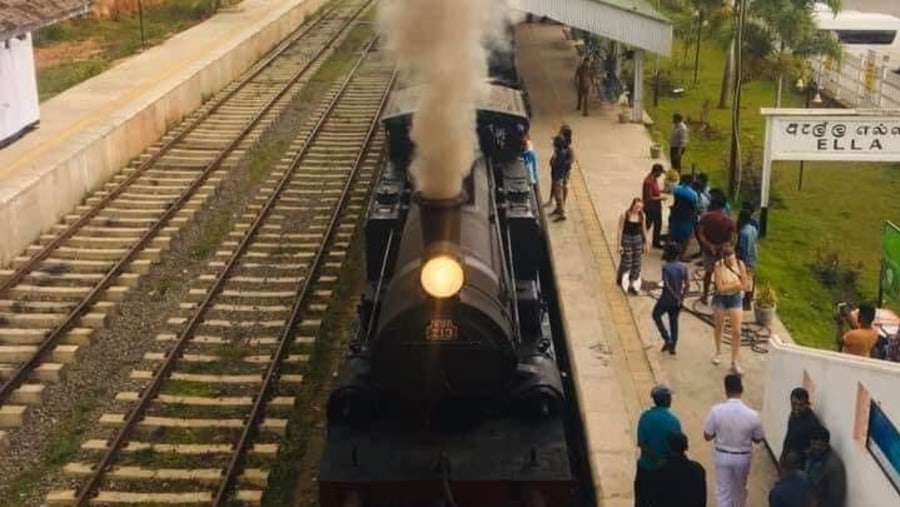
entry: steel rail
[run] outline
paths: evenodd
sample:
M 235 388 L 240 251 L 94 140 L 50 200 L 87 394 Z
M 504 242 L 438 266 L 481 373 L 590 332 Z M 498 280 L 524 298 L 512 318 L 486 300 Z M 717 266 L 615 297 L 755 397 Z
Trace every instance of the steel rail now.
M 100 296 L 165 226 L 183 207 L 203 185 L 210 176 L 271 109 L 327 50 L 371 4 L 375 0 L 369 0 L 350 18 L 310 61 L 294 74 L 281 90 L 266 103 L 245 126 L 239 134 L 202 172 L 180 196 L 171 203 L 161 216 L 105 275 L 67 316 L 60 324 L 46 335 L 36 351 L 28 360 L 20 364 L 10 377 L 0 385 L 0 405 L 2 405 L 38 364 L 46 353 L 56 346 L 65 334 L 74 327 L 75 323 L 96 301 Z M 241 86 L 247 85 L 250 81 L 246 81 Z M 272 58 L 267 65 L 276 59 Z
M 316 253 L 305 276 L 299 283 L 296 291 L 297 295 L 289 318 L 282 331 L 276 352 L 269 365 L 261 387 L 255 398 L 254 404 L 228 465 L 223 474 L 223 478 L 213 501 L 213 507 L 224 506 L 243 463 L 246 451 L 257 428 L 257 422 L 262 416 L 269 392 L 277 377 L 281 364 L 288 353 L 294 326 L 299 322 L 315 278 L 320 270 L 326 255 L 326 245 L 334 239 L 341 212 L 349 199 L 351 190 L 377 131 L 380 116 L 395 81 L 395 74 L 387 84 L 376 113 L 367 133 L 363 144 L 353 164 L 353 169 L 343 189 L 340 200 L 328 225 L 326 236 Z
M 146 410 L 170 375 L 198 326 L 202 323 L 207 311 L 218 296 L 236 266 L 277 201 L 302 159 L 310 149 L 312 140 L 318 135 L 353 76 L 352 73 L 343 84 L 341 91 L 333 100 L 306 138 L 302 148 L 295 157 L 290 167 L 284 174 L 225 265 L 220 271 L 212 285 L 187 324 L 179 334 L 175 344 L 147 387 L 142 390 L 140 398 L 129 411 L 122 427 L 117 431 L 101 461 L 88 481 L 78 492 L 74 505 L 80 507 L 87 505 L 95 493 L 105 475 L 106 470 L 111 466 L 125 442 L 127 436 L 138 422 L 143 419 Z M 366 47 L 360 61 L 364 60 L 375 40 L 374 38 Z M 360 67 L 358 62 L 353 71 Z
M 19 283 L 34 270 L 67 240 L 71 238 L 94 218 L 114 200 L 158 162 L 164 155 L 173 149 L 226 103 L 239 91 L 263 71 L 288 48 L 314 28 L 320 25 L 338 7 L 333 7 L 300 33 L 279 45 L 268 58 L 256 64 L 249 75 L 239 82 L 234 88 L 216 101 L 209 110 L 198 117 L 182 131 L 164 145 L 147 160 L 142 163 L 124 180 L 64 231 L 31 257 L 28 261 L 0 284 L 0 293 L 5 292 Z

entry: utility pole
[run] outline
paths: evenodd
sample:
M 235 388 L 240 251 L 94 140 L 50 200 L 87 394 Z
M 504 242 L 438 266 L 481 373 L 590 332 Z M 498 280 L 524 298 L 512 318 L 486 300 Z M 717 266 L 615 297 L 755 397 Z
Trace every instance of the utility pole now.
M 699 62 L 702 34 L 703 25 L 705 21 L 705 11 L 701 8 L 698 12 L 697 35 L 694 64 L 693 83 L 696 84 L 699 82 Z
M 654 59 L 654 87 L 653 106 L 656 107 L 658 106 L 659 95 L 660 91 L 660 65 L 659 61 L 660 57 L 657 52 Z M 656 5 L 657 12 L 661 9 L 660 2 L 662 0 L 657 0 Z

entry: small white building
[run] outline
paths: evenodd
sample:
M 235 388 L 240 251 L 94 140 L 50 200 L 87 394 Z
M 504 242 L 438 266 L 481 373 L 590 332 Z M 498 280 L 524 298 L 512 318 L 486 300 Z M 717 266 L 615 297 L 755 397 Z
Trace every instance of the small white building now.
M 13 142 L 39 123 L 40 117 L 39 103 L 31 32 L 42 27 L 47 26 L 71 17 L 86 14 L 89 9 L 89 0 L 0 0 L 0 148 Z

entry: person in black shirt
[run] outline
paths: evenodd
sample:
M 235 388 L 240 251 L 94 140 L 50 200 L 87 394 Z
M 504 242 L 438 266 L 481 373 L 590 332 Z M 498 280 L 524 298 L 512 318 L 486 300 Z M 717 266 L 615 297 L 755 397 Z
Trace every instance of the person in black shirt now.
M 810 439 L 813 431 L 821 425 L 816 415 L 811 408 L 808 390 L 801 387 L 793 389 L 790 396 L 791 409 L 781 454 L 781 459 L 784 459 L 788 452 L 795 452 L 804 457 L 810 448 Z
M 683 433 L 678 432 L 669 435 L 669 445 L 671 453 L 658 473 L 658 503 L 653 507 L 706 507 L 707 493 L 706 489 L 705 470 L 701 464 L 688 458 L 686 454 L 688 447 L 688 439 Z

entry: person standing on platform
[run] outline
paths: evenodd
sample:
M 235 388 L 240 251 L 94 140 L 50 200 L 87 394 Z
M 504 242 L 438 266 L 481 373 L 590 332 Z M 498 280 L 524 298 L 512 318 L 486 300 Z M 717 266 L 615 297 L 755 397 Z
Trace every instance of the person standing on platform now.
M 638 282 L 640 278 L 642 259 L 643 254 L 647 252 L 647 244 L 644 223 L 643 201 L 638 197 L 633 199 L 632 203 L 619 219 L 618 238 L 619 251 L 621 258 L 617 274 L 617 281 L 621 284 L 625 283 L 624 276 L 628 273 L 627 292 L 633 295 L 639 295 Z
M 552 182 L 551 195 L 552 201 L 555 202 L 555 209 L 549 214 L 556 217 L 553 221 L 559 221 L 566 220 L 565 208 L 568 179 L 570 175 L 572 164 L 572 151 L 564 139 L 561 135 L 554 138 L 554 143 L 553 154 L 550 161 Z
M 754 296 L 755 282 L 755 275 L 757 267 L 758 255 L 758 229 L 753 219 L 751 210 L 744 208 L 739 213 L 737 224 L 738 238 L 736 252 L 738 259 L 742 261 L 747 268 L 748 276 L 748 281 L 747 288 L 743 302 L 743 306 L 744 310 L 751 310 Z
M 580 110 L 584 116 L 588 116 L 588 107 L 590 92 L 594 87 L 595 80 L 592 63 L 589 57 L 583 57 L 581 62 L 576 69 L 574 77 L 574 83 L 577 95 L 577 102 L 576 111 Z
M 783 455 L 780 461 L 780 477 L 771 489 L 768 497 L 769 507 L 816 507 L 811 483 L 802 471 L 803 458 L 793 451 Z
M 730 322 L 731 332 L 731 368 L 733 372 L 740 375 L 744 372 L 738 363 L 738 358 L 741 342 L 743 311 L 742 301 L 744 288 L 747 283 L 747 271 L 743 263 L 737 259 L 731 246 L 724 246 L 721 251 L 721 259 L 715 263 L 712 274 L 716 289 L 716 293 L 713 299 L 714 305 L 714 334 L 715 354 L 711 362 L 717 365 L 721 362 L 721 348 L 726 316 Z
M 682 175 L 679 184 L 673 188 L 672 193 L 674 199 L 669 218 L 669 226 L 670 240 L 679 245 L 682 258 L 686 255 L 691 236 L 694 230 L 694 226 L 697 216 L 699 197 L 697 193 L 691 186 L 692 179 L 690 175 Z
M 528 174 L 529 182 L 535 189 L 537 188 L 538 178 L 537 174 L 538 162 L 537 154 L 535 150 L 529 134 L 526 131 L 523 135 L 523 144 L 521 158 Z
M 689 274 L 687 266 L 679 261 L 679 249 L 677 245 L 670 243 L 665 246 L 663 257 L 665 263 L 662 268 L 662 280 L 663 290 L 652 311 L 652 317 L 664 342 L 662 352 L 668 351 L 671 355 L 675 355 L 678 338 L 678 321 L 683 302 L 689 288 Z M 668 314 L 669 330 L 665 329 L 662 319 L 662 314 Z
M 830 432 L 825 428 L 820 426 L 811 433 L 810 448 L 806 464 L 806 473 L 812 484 L 813 490 L 819 507 L 844 507 L 846 500 L 846 471 L 842 460 L 830 446 Z
M 665 171 L 663 164 L 654 164 L 650 172 L 643 182 L 642 191 L 646 217 L 646 227 L 648 230 L 652 229 L 652 246 L 655 248 L 662 248 L 661 238 L 662 218 L 662 203 L 664 199 L 660 190 L 658 179 Z
M 704 271 L 702 303 L 708 304 L 710 283 L 711 283 L 715 264 L 721 257 L 722 249 L 728 245 L 733 245 L 737 234 L 737 225 L 724 211 L 724 203 L 717 199 L 710 201 L 709 210 L 700 217 L 697 227 L 697 238 L 701 249 Z
M 679 432 L 669 435 L 669 445 L 670 455 L 658 473 L 658 494 L 656 507 L 707 507 L 707 495 L 705 470 L 701 464 L 688 458 L 686 454 L 688 447 L 688 439 L 683 433 Z
M 659 472 L 669 455 L 669 439 L 670 435 L 681 432 L 680 422 L 670 410 L 672 399 L 672 391 L 664 385 L 657 385 L 651 391 L 651 397 L 655 406 L 647 410 L 640 416 L 637 428 L 637 443 L 641 452 L 638 462 L 634 485 L 635 501 L 635 507 L 657 507 L 659 484 Z
M 673 115 L 673 128 L 670 137 L 670 159 L 672 167 L 680 173 L 682 169 L 682 158 L 686 149 L 688 141 L 688 128 L 683 119 L 683 116 L 678 112 Z
M 744 404 L 741 398 L 743 391 L 741 377 L 736 374 L 729 374 L 723 379 L 727 400 L 712 407 L 703 425 L 704 439 L 714 442 L 714 463 L 716 475 L 716 495 L 718 507 L 745 507 L 747 494 L 746 485 L 750 470 L 753 443 L 761 443 L 765 438 L 759 414 Z
M 791 412 L 789 417 L 781 454 L 782 460 L 790 451 L 805 457 L 810 448 L 811 437 L 815 429 L 821 425 L 815 413 L 811 408 L 809 392 L 803 387 L 794 388 L 790 395 Z

